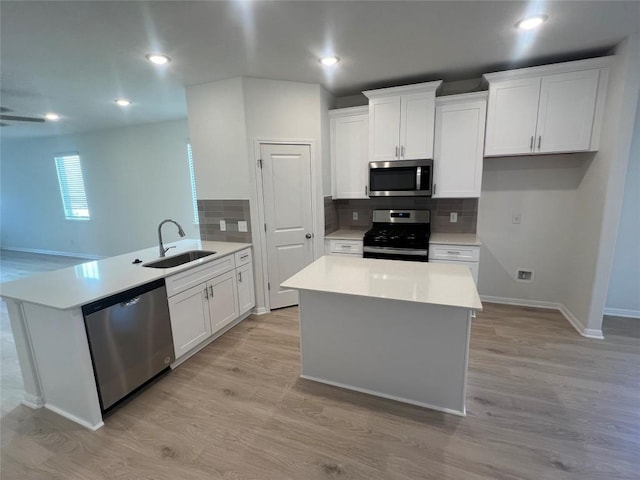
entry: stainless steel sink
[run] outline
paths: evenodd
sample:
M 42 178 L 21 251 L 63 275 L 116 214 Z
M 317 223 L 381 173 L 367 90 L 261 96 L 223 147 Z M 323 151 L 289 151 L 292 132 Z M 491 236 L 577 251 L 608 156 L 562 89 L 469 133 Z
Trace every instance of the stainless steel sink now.
M 193 250 L 159 260 L 143 264 L 144 267 L 157 268 L 169 268 L 178 266 L 217 253 L 214 251 Z

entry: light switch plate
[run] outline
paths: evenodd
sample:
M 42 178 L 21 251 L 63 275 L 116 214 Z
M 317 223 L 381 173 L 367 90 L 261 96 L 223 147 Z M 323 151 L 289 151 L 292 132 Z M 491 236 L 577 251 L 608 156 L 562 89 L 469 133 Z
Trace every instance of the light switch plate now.
M 450 212 L 450 223 L 457 223 L 458 217 L 458 213 L 456 212 Z
M 219 225 L 220 223 L 220 230 L 222 231 L 226 231 L 226 221 L 224 220 L 220 220 Z
M 359 220 L 358 219 L 358 211 L 353 211 L 352 214 L 352 219 L 355 221 Z
M 247 232 L 248 230 L 248 228 L 247 221 L 238 221 L 238 231 L 241 232 Z

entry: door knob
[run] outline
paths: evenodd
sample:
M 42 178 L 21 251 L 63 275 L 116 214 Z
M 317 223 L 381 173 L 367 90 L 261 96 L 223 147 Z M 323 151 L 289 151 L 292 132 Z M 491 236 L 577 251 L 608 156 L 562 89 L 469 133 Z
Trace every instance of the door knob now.
M 309 233 L 308 232 L 305 236 L 307 239 L 311 239 L 312 237 L 313 236 Z

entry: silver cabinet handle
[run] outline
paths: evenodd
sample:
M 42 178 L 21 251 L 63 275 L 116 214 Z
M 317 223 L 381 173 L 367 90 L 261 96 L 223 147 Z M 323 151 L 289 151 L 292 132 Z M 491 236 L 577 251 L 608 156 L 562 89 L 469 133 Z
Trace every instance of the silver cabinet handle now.
M 401 146 L 401 151 L 400 156 L 403 157 L 404 157 L 404 153 L 405 147 L 403 146 Z
M 437 194 L 436 193 L 436 185 L 437 187 L 436 183 L 433 183 L 433 195 Z
M 369 186 L 365 185 L 365 196 L 368 196 L 368 187 Z
M 399 153 L 398 150 L 399 150 L 397 145 L 395 148 L 395 156 L 397 159 L 399 155 L 397 154 Z
M 248 258 L 248 254 L 246 254 L 239 257 L 241 258 L 239 259 L 243 260 L 247 258 Z
M 212 285 L 209 285 L 208 289 L 209 288 L 210 295 L 213 299 L 214 295 L 213 289 Z
M 533 151 L 534 141 L 534 136 L 531 136 L 530 143 L 530 151 Z
M 458 255 L 462 252 L 456 251 L 447 251 L 448 254 L 450 254 Z
M 541 136 L 539 136 L 538 143 L 538 151 L 540 150 L 541 144 Z
M 344 249 L 350 249 L 353 247 L 350 245 L 341 245 L 341 248 Z
M 309 233 L 308 232 L 305 236 L 306 239 L 311 239 L 312 237 L 313 236 Z
M 205 299 L 208 299 L 209 297 L 207 287 L 205 287 L 204 291 Z
M 238 272 L 238 276 L 239 282 L 242 282 L 242 272 Z

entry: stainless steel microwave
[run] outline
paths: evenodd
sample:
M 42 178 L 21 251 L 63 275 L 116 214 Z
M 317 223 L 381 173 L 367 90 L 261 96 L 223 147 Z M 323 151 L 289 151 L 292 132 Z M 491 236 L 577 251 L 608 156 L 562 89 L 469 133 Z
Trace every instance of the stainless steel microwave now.
M 432 196 L 432 188 L 433 160 L 398 160 L 400 161 L 369 162 L 369 197 L 384 196 Z

